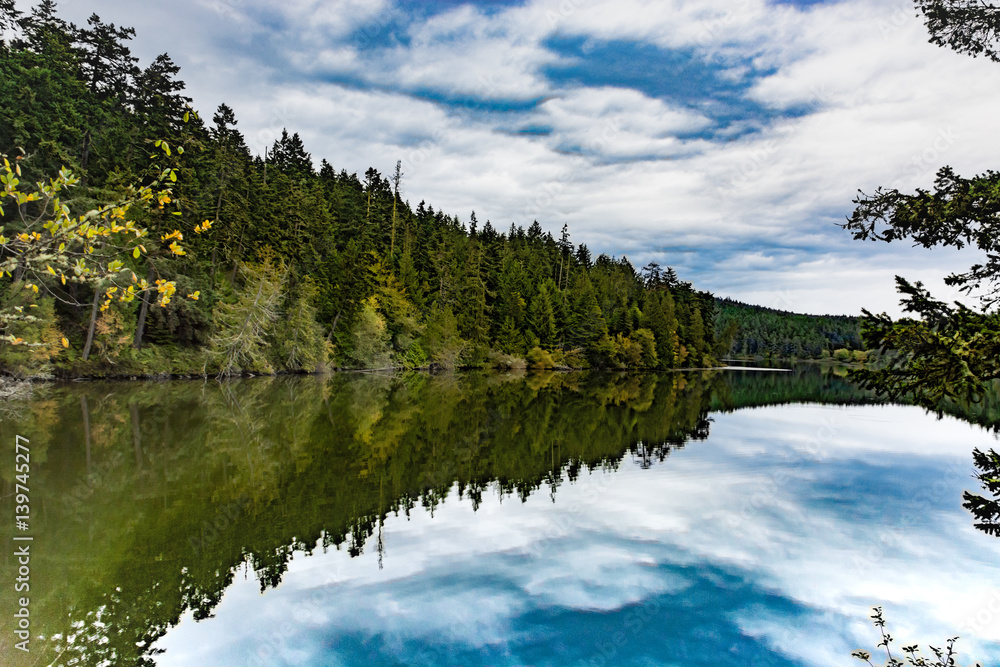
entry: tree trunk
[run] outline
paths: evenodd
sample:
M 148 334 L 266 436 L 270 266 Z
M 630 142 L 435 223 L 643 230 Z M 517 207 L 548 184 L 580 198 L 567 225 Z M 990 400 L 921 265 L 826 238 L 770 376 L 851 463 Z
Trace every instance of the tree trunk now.
M 394 197 L 393 206 L 392 225 L 391 234 L 390 257 L 390 268 L 391 266 L 391 261 L 394 256 L 394 244 L 396 225 L 397 210 L 397 206 L 396 197 L 398 197 L 398 191 Z
M 331 341 L 337 326 L 337 324 L 342 312 L 342 309 L 338 311 L 338 312 L 334 320 L 329 333 L 327 337 L 327 341 Z
M 82 355 L 82 360 L 87 361 L 92 345 L 99 305 L 100 298 L 102 291 L 99 287 L 95 285 L 94 295 L 88 331 L 86 340 Z
M 138 318 L 133 344 L 133 348 L 137 350 L 141 349 L 142 341 L 144 335 L 145 325 L 151 294 L 149 291 L 145 291 L 143 297 Z M 146 276 L 147 283 L 151 283 L 155 274 L 151 265 Z

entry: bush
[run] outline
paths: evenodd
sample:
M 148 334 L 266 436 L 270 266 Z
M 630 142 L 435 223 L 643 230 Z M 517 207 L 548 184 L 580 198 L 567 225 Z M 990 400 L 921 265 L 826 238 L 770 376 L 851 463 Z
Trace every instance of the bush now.
M 63 334 L 56 325 L 53 298 L 39 297 L 25 290 L 19 294 L 7 297 L 12 309 L 16 306 L 21 307 L 36 319 L 32 321 L 16 321 L 8 325 L 7 332 L 18 338 L 22 338 L 26 344 L 6 345 L 0 348 L 0 363 L 7 372 L 20 376 L 46 375 L 51 363 L 64 354 Z
M 497 350 L 491 350 L 487 357 L 487 362 L 489 367 L 500 370 L 509 370 L 522 371 L 527 368 L 527 363 L 524 358 Z
M 477 343 L 467 344 L 459 357 L 459 365 L 464 368 L 473 368 L 482 369 L 489 365 L 489 356 L 490 350 L 485 344 Z
M 574 349 L 566 352 L 562 362 L 564 365 L 574 369 L 585 369 L 590 367 L 590 364 L 582 349 Z
M 851 359 L 851 352 L 845 348 L 841 348 L 833 351 L 833 357 L 838 361 L 845 362 L 849 362 Z
M 556 365 L 550 353 L 536 346 L 531 349 L 527 355 L 527 361 L 531 369 L 554 369 Z
M 427 354 L 423 349 L 419 342 L 412 342 L 404 357 L 403 364 L 406 368 L 423 368 L 427 366 L 428 360 Z

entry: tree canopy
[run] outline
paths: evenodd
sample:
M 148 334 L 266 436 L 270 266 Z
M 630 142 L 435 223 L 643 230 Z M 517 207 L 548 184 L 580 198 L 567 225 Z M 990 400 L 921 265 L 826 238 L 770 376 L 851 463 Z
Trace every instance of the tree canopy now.
M 33 235 L 32 219 L 21 203 L 4 208 L 0 221 L 10 242 L 0 249 L 0 262 L 9 267 L 0 284 L 8 311 L 32 309 L 34 319 L 7 322 L 1 334 L 34 347 L 0 347 L 0 364 L 7 373 L 60 375 L 267 372 L 337 367 L 534 365 L 662 368 L 706 366 L 716 364 L 715 298 L 656 265 L 638 271 L 627 258 L 598 254 L 572 241 L 570 228 L 561 222 L 549 231 L 538 221 L 501 231 L 490 221 L 447 213 L 422 200 L 415 206 L 401 197 L 402 164 L 387 174 L 372 166 L 360 176 L 313 157 L 300 134 L 286 128 L 262 156 L 250 153 L 234 108 L 221 103 L 207 125 L 191 107 L 179 69 L 167 53 L 141 64 L 128 47 L 136 32 L 92 15 L 83 27 L 61 20 L 52 1 L 45 0 L 25 14 L 0 3 L 0 13 L 13 38 L 0 44 L 0 150 L 14 160 L 7 176 L 23 183 L 47 182 L 59 174 L 59 215 L 78 221 L 108 212 L 132 239 L 116 245 L 111 237 L 64 248 L 56 261 L 43 251 L 27 262 L 19 238 Z M 77 258 L 103 262 L 90 280 L 74 280 Z M 177 292 L 170 308 L 156 308 L 149 292 L 158 292 L 161 305 Z M 145 191 L 153 192 L 141 207 L 129 202 Z M 40 292 L 23 293 L 28 279 Z
M 947 276 L 946 283 L 980 299 L 978 311 L 959 302 L 948 304 L 934 298 L 921 282 L 911 283 L 901 276 L 895 277 L 904 312 L 914 314 L 895 321 L 886 314 L 875 315 L 863 310 L 862 336 L 866 344 L 878 350 L 882 356 L 879 366 L 851 371 L 851 377 L 865 387 L 892 398 L 906 397 L 932 410 L 943 411 L 950 402 L 965 406 L 982 402 L 1000 380 L 1000 236 L 1000 172 L 991 171 L 969 178 L 958 176 L 950 166 L 940 168 L 932 190 L 919 189 L 913 194 L 905 194 L 896 189 L 880 189 L 870 196 L 860 191 L 854 202 L 857 207 L 844 226 L 858 240 L 892 242 L 905 239 L 924 247 L 976 248 L 987 258 L 964 272 Z M 932 42 L 974 56 L 982 54 L 1000 63 L 996 46 L 1000 43 L 1000 10 L 995 5 L 965 0 L 914 0 L 925 17 Z M 995 451 L 975 451 L 974 461 L 985 489 L 993 495 L 992 499 L 966 493 L 964 505 L 976 516 L 977 526 L 996 535 L 1000 514 L 1000 488 L 995 481 L 1000 473 L 1000 459 Z

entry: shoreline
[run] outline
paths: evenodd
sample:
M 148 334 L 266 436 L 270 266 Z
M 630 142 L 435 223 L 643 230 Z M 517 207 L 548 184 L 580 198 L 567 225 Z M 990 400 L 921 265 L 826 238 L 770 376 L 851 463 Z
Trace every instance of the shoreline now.
M 771 368 L 723 365 L 708 367 L 654 368 L 609 368 L 597 367 L 579 368 L 562 366 L 543 368 L 519 367 L 492 367 L 488 368 L 466 367 L 456 367 L 452 368 L 428 366 L 420 367 L 344 368 L 340 367 L 316 371 L 294 371 L 262 372 L 248 371 L 220 376 L 215 374 L 197 373 L 171 373 L 139 374 L 133 373 L 66 376 L 38 376 L 20 377 L 10 374 L 0 374 L 0 383 L 10 385 L 59 383 L 153 381 L 247 379 L 261 377 L 333 375 L 339 373 L 362 373 L 366 374 L 412 372 L 435 374 L 455 372 L 518 372 L 529 373 L 552 372 L 567 373 L 571 372 L 638 373 L 698 372 L 732 370 L 745 370 L 791 372 L 789 368 Z

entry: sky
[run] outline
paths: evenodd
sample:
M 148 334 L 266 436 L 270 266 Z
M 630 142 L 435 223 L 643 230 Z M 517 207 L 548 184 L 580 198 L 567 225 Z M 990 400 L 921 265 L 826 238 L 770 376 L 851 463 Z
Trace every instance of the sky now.
M 414 206 L 422 200 L 467 222 L 472 211 L 502 230 L 536 220 L 555 236 L 567 222 L 573 243 L 586 243 L 594 255 L 626 256 L 638 268 L 653 260 L 717 295 L 796 312 L 858 314 L 861 308 L 899 314 L 893 275 L 924 281 L 942 299 L 960 296 L 940 281 L 946 274 L 966 269 L 979 259 L 973 252 L 859 242 L 841 228 L 859 189 L 931 187 L 936 170 L 947 163 L 966 176 L 1000 166 L 1000 135 L 994 127 L 1000 100 L 1000 65 L 933 46 L 911 3 L 903 0 L 535 0 L 482 2 L 387 0 L 176 0 L 166 4 L 117 0 L 69 0 L 58 5 L 61 17 L 82 25 L 90 14 L 137 30 L 132 49 L 145 67 L 159 52 L 171 54 L 196 108 L 207 122 L 220 102 L 233 107 L 250 149 L 261 154 L 285 128 L 300 134 L 313 159 L 360 174 L 372 165 L 386 176 L 402 160 L 402 195 Z
M 961 491 L 970 488 L 968 448 L 995 446 L 993 434 L 949 417 L 940 420 L 913 406 L 840 406 L 794 405 L 714 414 L 709 438 L 672 452 L 666 460 L 644 470 L 627 458 L 616 472 L 598 470 L 561 485 L 551 500 L 545 487 L 524 501 L 485 494 L 477 512 L 454 492 L 431 513 L 422 507 L 386 520 L 382 569 L 371 537 L 361 557 L 351 558 L 344 549 L 295 554 L 280 586 L 262 593 L 252 571 L 238 573 L 210 620 L 195 623 L 189 614 L 158 643 L 160 667 L 192 665 L 525 664 L 675 664 L 664 658 L 680 646 L 691 646 L 691 664 L 847 666 L 861 664 L 849 654 L 858 647 L 874 651 L 878 636 L 867 618 L 872 604 L 883 604 L 896 645 L 942 645 L 947 637 L 958 636 L 959 664 L 994 664 L 1000 648 L 1000 588 L 996 586 L 1000 549 L 996 539 L 973 529 L 961 505 Z M 627 641 L 612 640 L 623 630 Z

